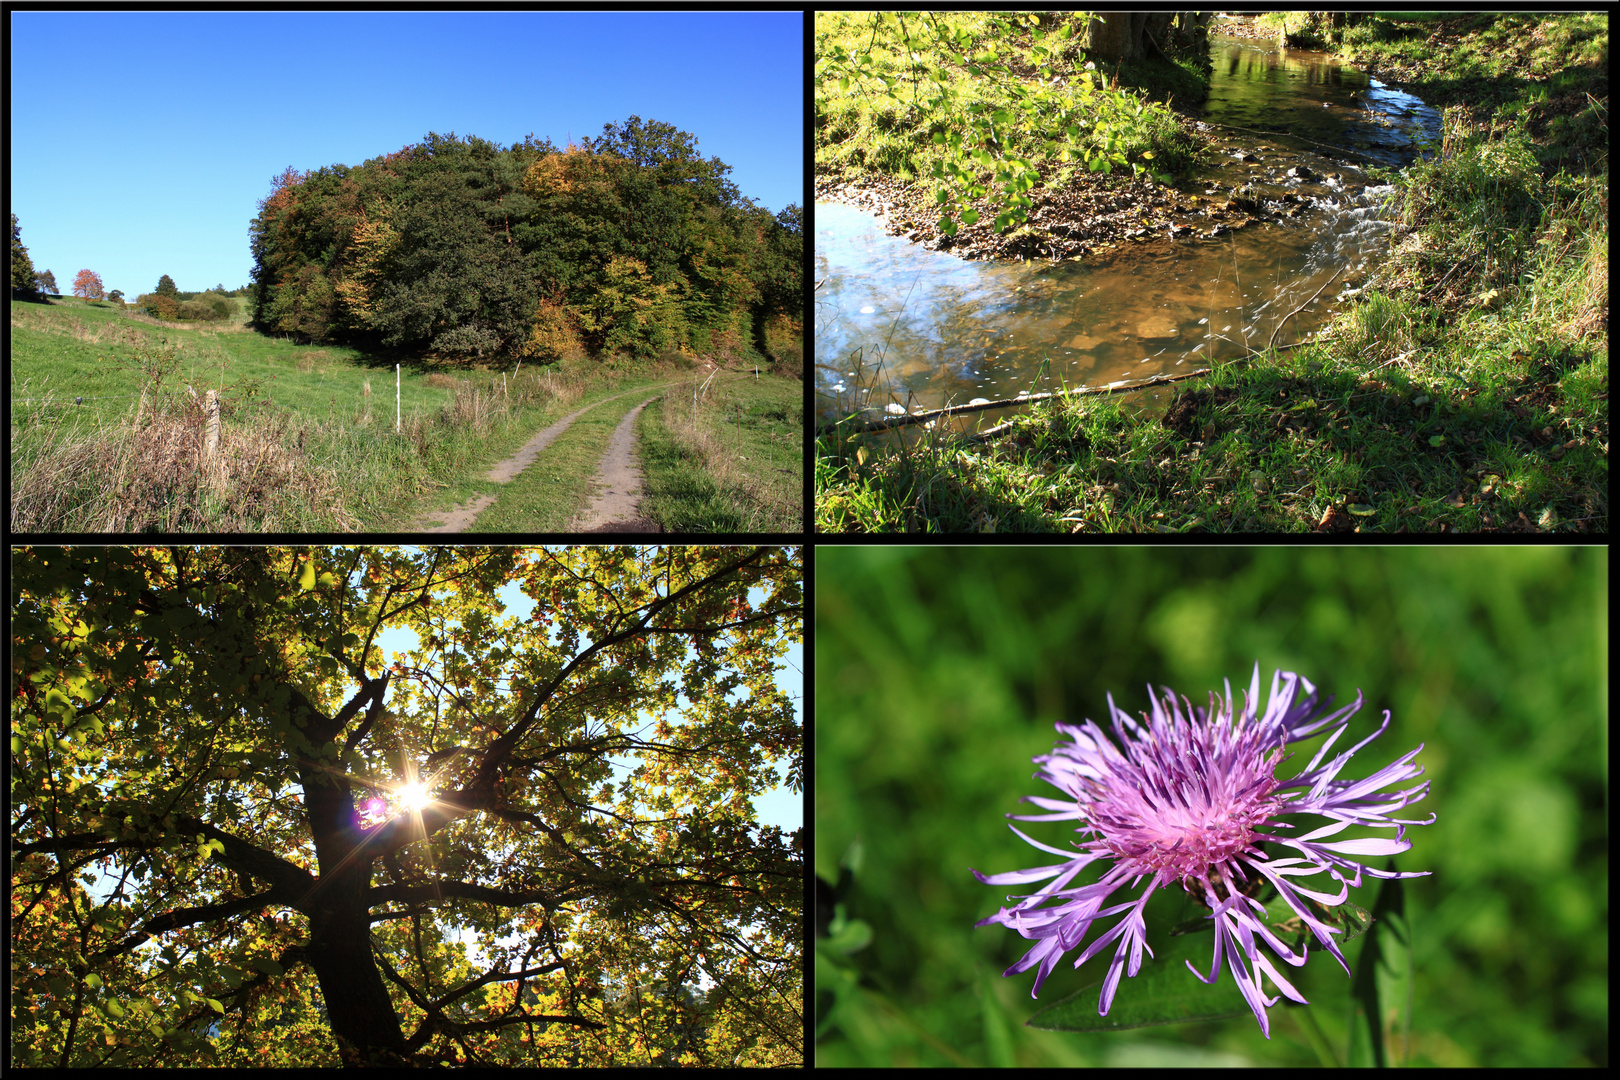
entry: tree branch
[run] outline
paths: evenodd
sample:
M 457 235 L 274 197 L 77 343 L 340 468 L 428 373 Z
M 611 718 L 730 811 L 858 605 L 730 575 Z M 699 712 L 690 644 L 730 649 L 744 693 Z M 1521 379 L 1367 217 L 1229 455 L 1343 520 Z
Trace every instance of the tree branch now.
M 556 904 L 556 898 L 546 893 L 507 890 L 461 881 L 434 880 L 426 883 L 394 884 L 371 887 L 367 893 L 367 903 L 373 905 L 396 902 L 414 905 L 446 898 L 468 899 L 506 906 L 537 903 L 549 909 Z
M 954 406 L 862 423 L 850 430 L 859 433 L 891 429 L 941 418 L 999 408 L 1021 406 L 1045 400 L 1076 396 L 1105 396 L 1125 393 L 1208 375 L 1212 370 L 1206 368 L 1178 375 L 1155 375 L 1144 381 L 1127 386 L 1086 387 L 1024 395 L 973 405 Z M 834 427 L 836 423 L 824 423 L 817 431 L 824 432 Z
M 93 955 L 92 961 L 109 959 L 136 948 L 156 934 L 200 923 L 226 919 L 234 915 L 258 909 L 271 900 L 274 890 L 262 894 L 198 908 L 183 908 L 150 920 L 120 943 Z
M 379 680 L 367 680 L 368 688 L 375 686 L 367 716 L 360 726 L 349 736 L 344 745 L 344 752 L 348 753 L 361 744 L 376 721 L 382 714 L 386 689 L 391 673 L 385 670 Z

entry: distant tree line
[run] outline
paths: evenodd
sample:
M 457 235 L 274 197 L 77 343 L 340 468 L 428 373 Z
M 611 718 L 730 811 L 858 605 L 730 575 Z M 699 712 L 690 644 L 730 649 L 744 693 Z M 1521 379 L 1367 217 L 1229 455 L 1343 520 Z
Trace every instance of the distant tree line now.
M 16 214 L 11 214 L 12 233 L 10 263 L 10 281 L 12 294 L 15 299 L 37 300 L 41 291 L 39 277 L 36 273 L 27 249 L 23 244 L 20 237 L 20 224 Z
M 16 214 L 11 214 L 12 233 L 10 267 L 11 291 L 14 299 L 43 302 L 49 297 L 59 296 L 59 288 L 51 271 L 36 271 L 27 249 L 21 241 L 19 220 Z
M 139 309 L 154 317 L 171 319 L 212 320 L 227 318 L 237 311 L 237 304 L 227 298 L 247 298 L 254 287 L 246 285 L 234 290 L 226 290 L 222 284 L 201 293 L 180 292 L 169 275 L 163 275 L 154 292 L 140 296 L 136 302 Z M 36 271 L 27 249 L 21 241 L 19 219 L 13 214 L 10 270 L 12 294 L 15 299 L 42 301 L 49 297 L 60 297 L 60 290 L 51 271 Z M 89 269 L 82 269 L 75 278 L 72 295 L 87 302 L 106 301 L 121 306 L 126 296 L 121 290 L 106 291 L 100 275 Z
M 798 347 L 802 333 L 803 247 L 802 210 L 797 204 L 775 216 L 738 192 L 724 163 L 697 155 L 695 137 L 664 123 L 632 117 L 623 125 L 606 124 L 601 138 L 559 148 L 531 136 L 507 149 L 481 138 L 429 133 L 422 142 L 352 167 L 337 164 L 302 174 L 291 168 L 276 179 L 251 226 L 255 324 L 265 330 L 295 333 L 310 340 L 438 353 L 454 357 L 517 356 L 549 360 L 573 355 L 625 353 L 644 357 L 672 350 L 764 352 Z
M 203 292 L 181 292 L 170 276 L 165 274 L 161 278 L 155 290 L 136 299 L 137 308 L 143 313 L 161 319 L 196 321 L 216 321 L 230 318 L 239 309 L 231 297 L 248 297 L 252 291 L 252 286 L 244 286 L 235 290 L 226 290 L 222 284 Z

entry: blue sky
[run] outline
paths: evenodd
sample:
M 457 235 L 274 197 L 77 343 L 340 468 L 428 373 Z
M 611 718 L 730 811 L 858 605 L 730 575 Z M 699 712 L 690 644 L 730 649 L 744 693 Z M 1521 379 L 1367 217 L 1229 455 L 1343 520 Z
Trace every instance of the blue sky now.
M 732 166 L 729 178 L 744 195 L 775 212 L 803 202 L 803 14 L 798 12 L 94 12 L 12 12 L 12 206 L 36 271 L 50 270 L 64 293 L 84 267 L 132 300 L 169 274 L 183 292 L 249 284 L 248 226 L 279 172 L 361 162 L 421 140 L 428 133 L 475 135 L 508 146 L 531 132 L 560 146 L 631 117 L 663 121 L 697 137 L 697 151 Z

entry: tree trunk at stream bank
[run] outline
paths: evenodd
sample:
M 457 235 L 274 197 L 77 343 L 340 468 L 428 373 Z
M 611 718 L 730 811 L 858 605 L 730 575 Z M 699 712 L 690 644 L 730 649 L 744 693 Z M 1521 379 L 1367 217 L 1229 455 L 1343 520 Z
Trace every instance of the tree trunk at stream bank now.
M 1144 59 L 1143 35 L 1150 15 L 1143 12 L 1111 12 L 1102 14 L 1100 20 L 1094 19 L 1089 29 L 1087 48 L 1098 59 L 1111 62 L 1134 61 Z
M 1086 49 L 1099 61 L 1117 63 L 1152 59 L 1170 62 L 1168 54 L 1172 45 L 1172 25 L 1179 17 L 1180 21 L 1175 31 L 1174 48 L 1207 51 L 1210 14 L 1187 12 L 1108 12 L 1091 21 Z

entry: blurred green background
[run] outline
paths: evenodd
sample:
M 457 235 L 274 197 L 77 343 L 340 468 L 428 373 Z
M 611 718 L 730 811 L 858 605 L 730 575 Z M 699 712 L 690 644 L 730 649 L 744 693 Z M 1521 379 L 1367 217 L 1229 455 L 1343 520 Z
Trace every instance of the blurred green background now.
M 1019 797 L 1058 791 L 1034 779 L 1031 758 L 1052 748 L 1055 721 L 1107 720 L 1106 693 L 1134 717 L 1149 707 L 1146 684 L 1167 685 L 1199 706 L 1228 677 L 1239 696 L 1257 659 L 1266 693 L 1274 667 L 1298 671 L 1343 705 L 1361 688 L 1367 701 L 1334 748 L 1342 751 L 1373 732 L 1386 708 L 1394 721 L 1342 774 L 1364 776 L 1419 744 L 1430 796 L 1395 816 L 1438 822 L 1407 830 L 1415 846 L 1396 860 L 1398 869 L 1434 872 L 1405 882 L 1417 977 L 1410 1043 L 1392 1049 L 1395 1060 L 1427 1066 L 1607 1065 L 1607 550 L 1602 548 L 949 548 L 820 546 L 815 577 L 816 872 L 830 883 L 857 837 L 864 855 L 844 909 L 873 929 L 871 945 L 838 961 L 860 973 L 817 1042 L 816 1065 L 1313 1065 L 1325 1059 L 1286 998 L 1270 1010 L 1272 1038 L 1267 1042 L 1252 1017 L 1096 1034 L 1048 1033 L 1023 1026 L 1032 1014 L 1100 976 L 1113 947 L 1075 971 L 1071 951 L 1032 1001 L 1033 972 L 1000 977 L 1030 944 L 1003 926 L 973 927 L 1019 888 L 978 885 L 968 867 L 992 874 L 1056 861 L 1009 832 L 1004 813 L 1035 811 Z M 1331 957 L 1314 948 L 1304 969 L 1286 968 L 1335 1054 L 1344 1055 L 1350 981 Z M 1036 840 L 1066 848 L 1072 824 L 1017 823 Z M 1370 908 L 1378 883 L 1367 877 L 1350 898 Z M 835 998 L 818 985 L 816 1023 L 827 1021 Z M 1322 739 L 1293 746 L 1297 772 Z M 1141 885 L 1116 892 L 1111 903 L 1139 895 Z M 1353 967 L 1361 940 L 1344 947 Z

